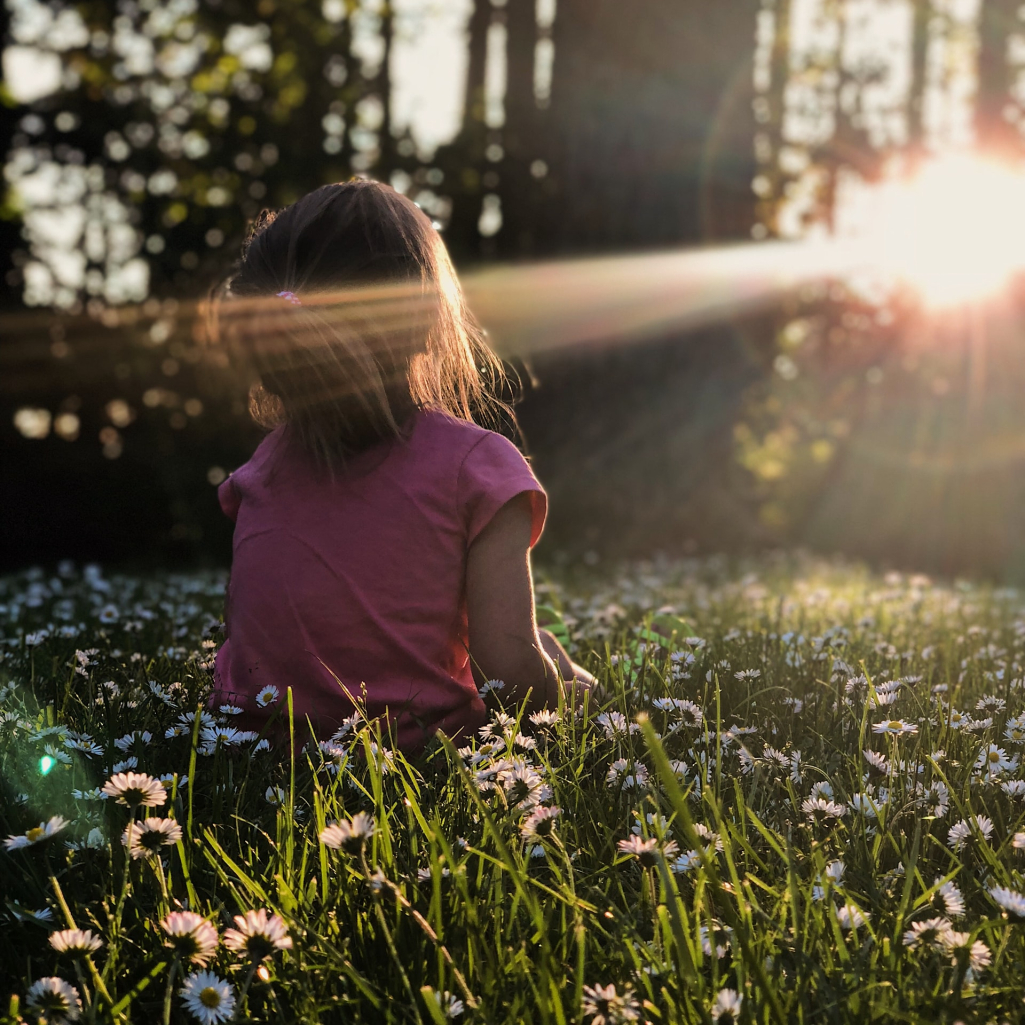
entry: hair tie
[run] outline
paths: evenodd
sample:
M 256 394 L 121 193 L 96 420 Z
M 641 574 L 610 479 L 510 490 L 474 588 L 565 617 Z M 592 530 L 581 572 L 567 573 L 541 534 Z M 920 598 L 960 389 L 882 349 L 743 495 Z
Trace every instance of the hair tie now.
M 276 296 L 284 299 L 294 305 L 300 306 L 302 305 L 300 300 L 293 291 L 279 291 Z

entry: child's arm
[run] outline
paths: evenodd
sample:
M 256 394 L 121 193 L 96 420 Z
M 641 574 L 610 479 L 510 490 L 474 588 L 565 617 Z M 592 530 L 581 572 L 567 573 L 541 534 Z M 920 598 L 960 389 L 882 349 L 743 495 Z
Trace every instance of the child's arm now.
M 524 493 L 505 504 L 475 539 L 469 550 L 466 575 L 469 646 L 474 675 L 479 686 L 489 679 L 501 679 L 506 685 L 501 696 L 505 703 L 519 703 L 531 690 L 530 711 L 558 704 L 560 673 L 543 646 L 536 624 L 529 554 L 531 534 L 531 509 L 529 497 Z

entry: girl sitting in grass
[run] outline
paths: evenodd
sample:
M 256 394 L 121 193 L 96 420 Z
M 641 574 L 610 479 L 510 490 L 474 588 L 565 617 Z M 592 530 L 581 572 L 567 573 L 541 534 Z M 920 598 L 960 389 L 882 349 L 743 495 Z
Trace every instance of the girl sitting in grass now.
M 468 309 L 442 239 L 418 206 L 386 185 L 360 180 L 320 187 L 277 214 L 264 211 L 247 240 L 239 265 L 211 303 L 210 336 L 222 342 L 251 386 L 250 409 L 258 423 L 273 428 L 250 459 L 219 487 L 220 506 L 235 523 L 231 579 L 225 613 L 225 642 L 216 659 L 214 702 L 240 705 L 245 726 L 264 728 L 286 688 L 292 687 L 295 722 L 309 721 L 318 737 L 330 736 L 357 707 L 392 732 L 398 747 L 413 753 L 438 731 L 465 739 L 488 719 L 478 687 L 501 679 L 504 704 L 529 699 L 530 710 L 556 705 L 567 680 L 578 698 L 592 680 L 536 622 L 528 551 L 542 534 L 547 497 L 522 455 L 506 438 L 477 424 L 510 422 L 511 412 L 499 396 L 506 379 Z

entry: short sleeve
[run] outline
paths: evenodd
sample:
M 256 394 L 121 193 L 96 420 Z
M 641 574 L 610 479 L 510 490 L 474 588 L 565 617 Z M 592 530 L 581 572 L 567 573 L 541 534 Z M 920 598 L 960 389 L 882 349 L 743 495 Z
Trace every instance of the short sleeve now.
M 234 522 L 237 518 L 241 499 L 230 475 L 218 488 L 217 494 L 220 505 L 224 514 Z
M 457 488 L 457 498 L 467 531 L 467 547 L 473 542 L 502 506 L 520 494 L 529 493 L 531 500 L 532 511 L 531 548 L 535 545 L 542 533 L 547 511 L 547 496 L 523 456 L 512 443 L 502 436 L 489 431 L 473 446 L 460 467 Z

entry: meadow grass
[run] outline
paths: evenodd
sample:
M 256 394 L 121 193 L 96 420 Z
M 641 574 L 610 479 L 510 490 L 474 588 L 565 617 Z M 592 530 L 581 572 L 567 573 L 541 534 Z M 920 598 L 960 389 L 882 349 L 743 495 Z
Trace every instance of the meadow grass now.
M 377 727 L 354 720 L 324 744 L 267 745 L 232 728 L 230 708 L 197 717 L 209 689 L 224 588 L 223 575 L 106 576 L 96 567 L 33 571 L 0 580 L 0 835 L 9 837 L 0 855 L 2 1020 L 341 1022 L 722 1023 L 1019 1021 L 1024 1007 L 1025 822 L 1025 600 L 1017 592 L 893 575 L 881 579 L 858 567 L 783 555 L 742 563 L 713 559 L 640 563 L 542 581 L 540 598 L 560 613 L 574 656 L 600 677 L 606 700 L 529 717 L 514 707 L 496 711 L 485 734 L 461 749 L 439 739 L 414 762 L 391 750 Z M 290 720 L 287 680 L 267 697 L 300 741 L 303 724 Z

